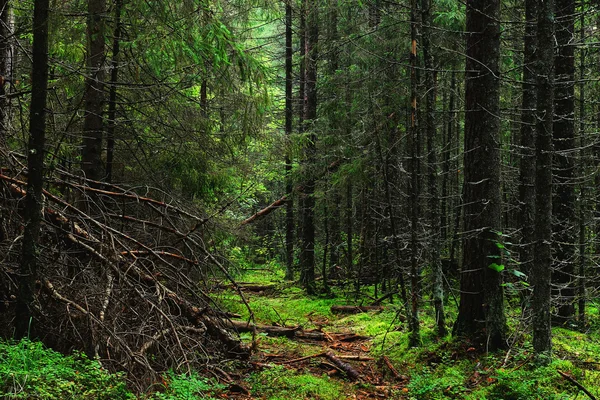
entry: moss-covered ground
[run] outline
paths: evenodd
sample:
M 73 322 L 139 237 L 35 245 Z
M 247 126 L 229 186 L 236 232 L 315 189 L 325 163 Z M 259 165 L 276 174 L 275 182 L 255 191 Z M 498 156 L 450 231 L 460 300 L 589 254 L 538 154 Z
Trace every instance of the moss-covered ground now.
M 146 393 L 137 397 L 149 399 L 283 399 L 287 400 L 320 399 L 501 399 L 508 400 L 531 399 L 584 399 L 588 396 L 570 380 L 560 375 L 559 370 L 586 388 L 596 397 L 600 397 L 600 321 L 597 304 L 589 304 L 588 313 L 589 323 L 584 329 L 572 330 L 561 328 L 553 328 L 553 360 L 547 367 L 537 367 L 533 362 L 530 332 L 526 320 L 520 319 L 520 309 L 511 309 L 510 348 L 506 351 L 488 353 L 451 337 L 438 338 L 435 334 L 435 323 L 427 296 L 423 297 L 421 319 L 422 345 L 413 349 L 408 346 L 408 332 L 398 300 L 384 303 L 382 310 L 349 315 L 331 313 L 331 305 L 369 304 L 374 296 L 373 287 L 365 287 L 358 297 L 353 288 L 332 286 L 328 295 L 309 297 L 293 283 L 284 281 L 282 272 L 272 265 L 269 269 L 248 271 L 235 277 L 240 281 L 276 285 L 261 292 L 246 292 L 245 296 L 257 324 L 299 327 L 306 331 L 325 333 L 325 340 L 290 339 L 258 333 L 255 339 L 256 351 L 248 364 L 233 363 L 213 371 L 208 377 L 205 370 L 191 376 L 168 373 Z M 123 376 L 109 374 L 81 355 L 65 357 L 34 343 L 25 341 L 20 343 L 2 343 L 0 347 L 0 398 L 95 399 L 135 398 L 126 389 Z M 223 308 L 249 319 L 249 312 L 232 289 L 218 293 L 218 301 Z M 322 355 L 328 350 L 359 373 L 360 378 L 354 381 Z M 338 340 L 337 333 L 354 333 L 365 337 L 347 342 Z M 452 321 L 455 315 L 455 305 L 450 296 L 447 307 L 448 320 Z M 243 339 L 250 342 L 253 336 L 245 332 Z

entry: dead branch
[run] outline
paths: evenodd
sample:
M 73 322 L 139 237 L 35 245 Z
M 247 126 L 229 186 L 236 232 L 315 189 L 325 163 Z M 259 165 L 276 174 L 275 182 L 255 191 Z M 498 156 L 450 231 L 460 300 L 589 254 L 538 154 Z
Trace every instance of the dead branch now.
M 341 360 L 335 356 L 333 352 L 330 351 L 325 353 L 325 357 L 337 367 L 343 371 L 352 381 L 359 379 L 360 375 L 351 365 Z
M 587 389 L 570 375 L 560 370 L 556 370 L 560 375 L 566 379 L 585 393 L 591 400 L 597 400 L 595 396 Z
M 393 296 L 398 293 L 397 289 L 396 291 L 389 292 L 385 294 L 379 298 L 375 300 L 371 303 L 371 306 L 380 306 L 382 302 Z
M 372 311 L 382 311 L 385 309 L 381 306 L 331 306 L 331 313 L 354 314 Z
M 241 222 L 239 226 L 243 226 L 253 222 L 256 220 L 261 218 L 269 214 L 279 208 L 283 206 L 287 201 L 287 195 L 279 199 L 274 202 L 265 208 L 259 211 L 250 217 Z
M 383 356 L 382 359 L 384 363 L 388 368 L 394 377 L 395 378 L 399 378 L 400 376 L 400 375 L 392 364 L 388 357 L 387 356 Z

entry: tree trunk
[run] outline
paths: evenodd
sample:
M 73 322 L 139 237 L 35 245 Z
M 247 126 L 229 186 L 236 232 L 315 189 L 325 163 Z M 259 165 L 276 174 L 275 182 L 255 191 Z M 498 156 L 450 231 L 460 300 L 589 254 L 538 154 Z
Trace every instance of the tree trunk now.
M 431 27 L 433 22 L 431 16 L 431 0 L 421 0 L 423 49 L 425 71 L 426 111 L 427 152 L 428 156 L 428 177 L 430 218 L 430 235 L 431 239 L 430 262 L 433 274 L 433 284 L 432 295 L 435 312 L 438 336 L 446 336 L 444 308 L 443 274 L 440 255 L 441 235 L 437 169 L 438 162 L 437 158 L 436 139 L 437 134 L 435 117 L 436 101 L 436 77 L 434 71 L 434 59 L 431 44 Z
M 120 43 L 122 26 L 121 21 L 121 11 L 124 0 L 116 0 L 115 7 L 115 25 L 112 50 L 111 70 L 110 89 L 108 111 L 107 147 L 106 156 L 106 181 L 110 183 L 113 181 L 114 153 L 115 140 L 116 118 L 116 101 L 118 77 L 118 64 L 120 48 Z
M 411 254 L 410 258 L 411 262 L 410 276 L 411 288 L 411 312 L 409 320 L 410 337 L 409 342 L 409 346 L 417 346 L 421 343 L 419 318 L 420 276 L 418 262 L 419 245 L 417 236 L 419 213 L 419 207 L 418 203 L 420 194 L 419 175 L 419 149 L 420 145 L 417 120 L 418 117 L 417 108 L 417 21 L 416 17 L 417 11 L 417 0 L 411 0 L 411 37 L 410 70 L 411 94 L 411 107 L 409 141 L 410 153 L 410 210 Z
M 554 181 L 555 193 L 553 199 L 553 244 L 555 251 L 552 279 L 554 287 L 557 287 L 558 307 L 558 323 L 567 324 L 574 316 L 575 283 L 574 278 L 576 235 L 575 197 L 573 181 L 575 168 L 574 160 L 571 153 L 575 146 L 574 117 L 574 77 L 575 69 L 574 46 L 574 27 L 575 5 L 573 0 L 556 0 L 555 34 L 558 50 L 554 63 L 556 82 L 555 86 L 553 140 L 554 150 Z
M 286 273 L 285 278 L 288 280 L 294 280 L 294 274 L 293 268 L 294 262 L 294 217 L 293 186 L 292 175 L 291 138 L 293 127 L 293 103 L 292 105 L 293 89 L 293 51 L 292 47 L 293 43 L 292 28 L 293 16 L 291 0 L 286 0 L 285 5 L 286 12 L 285 33 L 286 37 L 285 64 L 286 83 L 285 88 L 286 97 L 285 102 L 285 133 L 288 140 L 285 159 L 285 177 L 286 193 L 288 197 L 288 201 L 286 204 L 286 237 L 285 241 L 286 245 Z
M 483 1 L 469 0 L 467 4 L 466 108 L 464 141 L 465 145 L 464 168 L 465 178 L 464 201 L 464 242 L 459 313 L 455 328 L 455 334 L 485 344 L 489 349 L 506 348 L 506 324 L 502 283 L 500 252 L 498 247 L 501 211 L 500 183 L 499 110 L 500 0 Z
M 8 130 L 8 103 L 5 90 L 6 90 L 7 83 L 10 79 L 11 71 L 12 58 L 10 41 L 11 43 L 10 18 L 10 5 L 8 0 L 0 0 L 0 148 L 3 149 L 6 147 L 6 138 Z
M 83 130 L 82 163 L 82 170 L 88 179 L 97 180 L 104 179 L 101 156 L 103 131 L 104 77 L 105 44 L 104 29 L 104 21 L 106 9 L 105 0 L 88 0 L 87 33 L 88 44 L 87 51 L 87 61 L 88 75 L 86 79 L 85 102 L 85 114 Z
M 27 160 L 28 170 L 27 190 L 25 200 L 25 219 L 22 243 L 22 254 L 19 278 L 19 290 L 16 307 L 15 322 L 15 337 L 20 338 L 37 335 L 38 327 L 34 324 L 33 313 L 35 284 L 40 275 L 38 269 L 38 241 L 42 216 L 43 198 L 42 194 L 44 170 L 45 145 L 45 128 L 46 96 L 48 80 L 48 28 L 49 0 L 36 0 L 34 4 L 33 29 L 33 43 L 32 56 L 33 60 L 32 75 L 32 93 L 30 111 L 28 156 Z
M 533 347 L 541 362 L 548 362 L 551 349 L 550 290 L 552 255 L 551 249 L 552 231 L 552 144 L 554 89 L 553 91 L 554 75 L 554 0 L 544 0 L 538 4 L 537 41 L 546 45 L 538 47 L 536 68 L 537 76 L 537 112 L 536 135 L 536 188 L 535 241 L 534 261 L 532 267 L 531 280 L 533 288 L 532 303 Z
M 312 124 L 316 121 L 317 113 L 317 52 L 318 30 L 318 2 L 306 0 L 306 13 L 305 66 L 306 70 L 305 89 L 305 124 L 311 124 L 306 128 L 309 132 L 307 143 L 305 147 L 304 183 L 301 195 L 303 199 L 302 214 L 302 229 L 301 270 L 301 282 L 309 294 L 315 294 L 315 256 L 314 252 L 315 242 L 315 233 L 314 216 L 315 200 L 314 196 L 315 184 L 312 168 L 315 162 L 316 150 L 316 136 Z
M 537 0 L 525 0 L 525 15 L 526 23 L 524 41 L 524 54 L 522 110 L 521 118 L 520 139 L 521 150 L 519 191 L 521 242 L 520 259 L 522 272 L 529 275 L 533 258 L 533 249 L 535 238 L 534 220 L 535 216 L 535 135 L 536 113 L 535 59 L 537 52 L 536 24 L 537 18 Z

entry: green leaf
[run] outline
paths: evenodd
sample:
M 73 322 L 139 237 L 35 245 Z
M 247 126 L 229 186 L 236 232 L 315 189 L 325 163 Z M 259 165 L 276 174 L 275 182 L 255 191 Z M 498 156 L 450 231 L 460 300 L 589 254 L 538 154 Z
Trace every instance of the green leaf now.
M 488 264 L 488 268 L 495 270 L 496 272 L 500 272 L 504 270 L 505 268 L 506 267 L 502 264 L 493 263 L 489 265 Z
M 524 273 L 518 270 L 511 270 L 510 272 L 515 276 L 519 278 L 527 278 L 527 275 Z

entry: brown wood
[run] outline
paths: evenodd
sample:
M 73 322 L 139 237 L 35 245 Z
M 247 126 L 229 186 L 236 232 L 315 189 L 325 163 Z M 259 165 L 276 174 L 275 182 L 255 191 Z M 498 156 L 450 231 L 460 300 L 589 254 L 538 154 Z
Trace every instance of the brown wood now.
M 241 222 L 239 226 L 243 226 L 263 217 L 269 214 L 279 208 L 283 206 L 287 201 L 287 196 L 283 196 L 283 197 L 277 200 L 265 208 L 259 211 L 250 217 Z
M 576 380 L 571 376 L 563 371 L 557 370 L 558 373 L 563 377 L 576 386 L 581 390 L 592 400 L 597 400 L 597 399 L 592 393 Z
M 364 312 L 375 311 L 382 311 L 385 309 L 381 306 L 332 306 L 330 310 L 332 313 L 351 314 L 355 314 Z
M 348 376 L 348 378 L 354 381 L 359 379 L 360 375 L 351 365 L 341 360 L 335 356 L 333 352 L 329 351 L 330 352 L 325 353 L 325 357 Z

